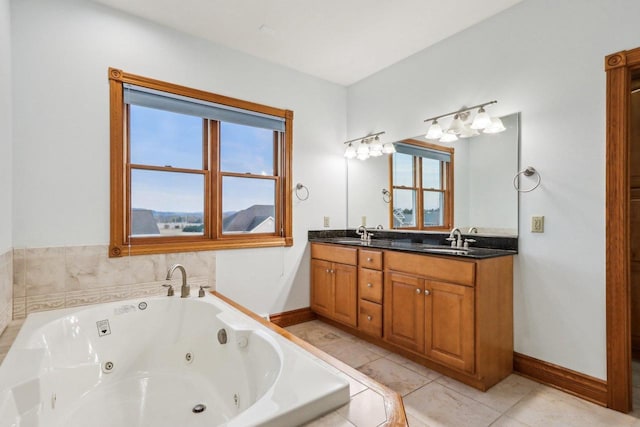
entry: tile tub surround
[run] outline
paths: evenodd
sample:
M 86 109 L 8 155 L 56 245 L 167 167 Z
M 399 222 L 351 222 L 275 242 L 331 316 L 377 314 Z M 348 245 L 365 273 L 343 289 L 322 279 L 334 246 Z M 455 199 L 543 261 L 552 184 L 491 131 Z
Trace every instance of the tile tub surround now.
M 411 427 L 440 426 L 542 427 L 625 426 L 640 426 L 640 420 L 629 415 L 610 410 L 515 374 L 508 377 L 486 392 L 482 392 L 360 339 L 321 321 L 316 320 L 287 327 L 288 331 L 342 361 L 349 364 L 375 380 L 402 394 L 408 422 Z M 338 418 L 339 412 L 330 414 L 324 424 L 317 421 L 317 426 L 376 426 L 374 419 Z M 640 363 L 634 369 L 634 373 L 640 372 Z
M 131 256 L 132 257 L 108 258 L 108 245 L 96 245 L 92 246 L 78 246 L 13 249 L 13 319 L 20 319 L 33 312 L 128 299 L 143 296 L 161 295 L 166 293 L 166 289 L 162 287 L 169 267 L 177 262 L 185 266 L 192 292 L 197 292 L 197 287 L 207 285 L 215 289 L 215 252 L 211 251 Z M 171 282 L 179 292 L 181 274 L 175 273 Z
M 9 250 L 0 255 L 0 334 L 6 329 L 12 318 L 12 295 L 13 291 L 12 287 L 13 267 L 13 252 Z

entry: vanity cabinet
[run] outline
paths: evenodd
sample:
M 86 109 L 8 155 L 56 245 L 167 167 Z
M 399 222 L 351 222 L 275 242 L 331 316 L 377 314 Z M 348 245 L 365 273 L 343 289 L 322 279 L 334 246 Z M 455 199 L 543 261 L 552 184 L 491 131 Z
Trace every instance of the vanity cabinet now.
M 385 318 L 385 339 L 452 367 L 473 373 L 474 367 L 474 289 L 467 286 L 429 280 L 423 277 L 388 271 L 386 275 Z
M 383 257 L 382 251 L 376 250 L 359 249 L 358 256 L 358 292 L 359 296 L 358 303 L 358 322 L 359 328 L 363 333 L 377 337 L 382 337 L 383 323 L 383 276 L 382 269 L 383 265 L 382 261 Z
M 336 247 L 331 245 L 311 244 L 311 309 L 315 312 L 334 320 L 353 327 L 357 327 L 357 249 L 353 248 Z
M 426 366 L 481 390 L 486 390 L 509 375 L 513 368 L 513 260 L 511 255 L 480 259 L 460 258 L 378 249 L 351 248 L 335 245 L 313 243 L 312 248 L 312 297 L 311 308 L 322 317 L 351 327 L 346 329 L 363 338 L 408 357 Z M 348 268 L 341 274 L 327 272 L 338 267 Z M 354 312 L 354 318 L 348 317 L 347 312 Z
M 410 254 L 385 251 L 384 339 L 457 373 L 465 374 L 454 376 L 478 388 L 485 390 L 511 373 L 513 361 L 512 256 L 475 260 L 460 260 L 436 256 Z

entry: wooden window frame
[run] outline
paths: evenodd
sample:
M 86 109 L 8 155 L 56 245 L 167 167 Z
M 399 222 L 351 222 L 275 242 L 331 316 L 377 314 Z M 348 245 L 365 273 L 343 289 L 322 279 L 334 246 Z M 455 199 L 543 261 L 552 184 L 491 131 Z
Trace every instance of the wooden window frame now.
M 127 73 L 119 69 L 109 68 L 108 74 L 110 90 L 110 237 L 109 257 L 150 254 L 226 249 L 293 246 L 292 219 L 292 189 L 293 111 L 263 105 Z M 285 130 L 280 137 L 274 135 L 274 164 L 279 166 L 274 176 L 242 175 L 242 177 L 261 178 L 275 180 L 276 192 L 275 196 L 276 228 L 274 233 L 250 234 L 223 234 L 221 216 L 222 176 L 237 175 L 219 171 L 219 127 L 216 121 L 203 118 L 203 133 L 206 139 L 203 143 L 204 160 L 202 172 L 205 176 L 204 231 L 202 236 L 140 237 L 130 237 L 128 232 L 130 221 L 130 170 L 127 125 L 128 108 L 124 101 L 124 84 L 129 84 L 282 118 L 285 122 Z M 141 165 L 132 165 L 137 169 L 165 170 L 166 168 Z M 174 172 L 180 172 L 180 168 L 170 168 Z M 190 168 L 188 173 L 195 173 Z
M 392 193 L 395 188 L 412 190 L 416 192 L 416 211 L 415 220 L 416 226 L 410 227 L 394 228 L 393 213 L 393 200 L 389 205 L 389 225 L 390 229 L 403 230 L 422 230 L 429 231 L 450 230 L 453 226 L 453 209 L 454 181 L 453 177 L 454 163 L 454 148 L 450 147 L 445 147 L 418 140 L 410 139 L 400 142 L 423 148 L 444 152 L 450 154 L 451 158 L 450 162 L 441 162 L 444 166 L 441 170 L 441 181 L 444 188 L 440 189 L 423 188 L 422 183 L 422 158 L 413 156 L 414 165 L 413 176 L 414 185 L 412 187 L 400 186 L 394 186 L 393 179 L 393 155 L 389 156 L 389 187 Z M 424 227 L 424 192 L 440 192 L 444 194 L 444 208 L 443 221 L 445 223 L 441 226 Z

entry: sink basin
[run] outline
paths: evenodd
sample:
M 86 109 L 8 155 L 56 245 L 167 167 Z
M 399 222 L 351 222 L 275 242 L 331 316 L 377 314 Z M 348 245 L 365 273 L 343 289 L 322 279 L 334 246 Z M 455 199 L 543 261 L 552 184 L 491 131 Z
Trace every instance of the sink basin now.
M 425 247 L 420 249 L 425 252 L 435 253 L 439 253 L 455 255 L 464 255 L 468 254 L 469 250 L 464 248 L 449 248 L 429 247 Z

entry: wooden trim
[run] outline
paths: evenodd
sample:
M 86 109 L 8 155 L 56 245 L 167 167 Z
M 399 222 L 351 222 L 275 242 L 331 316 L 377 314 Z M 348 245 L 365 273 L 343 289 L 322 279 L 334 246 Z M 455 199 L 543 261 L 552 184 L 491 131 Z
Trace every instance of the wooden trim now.
M 316 319 L 316 314 L 308 307 L 303 308 L 284 312 L 271 314 L 269 317 L 271 322 L 281 327 L 285 327 L 309 321 Z
M 606 306 L 608 407 L 624 412 L 630 411 L 632 407 L 631 344 L 630 312 L 630 215 L 629 153 L 630 76 L 632 70 L 640 68 L 640 48 L 616 53 L 605 57 L 606 82 L 607 87 L 606 100 L 606 233 Z
M 281 109 L 222 95 L 162 81 L 125 72 L 121 70 L 113 68 L 109 68 L 109 79 L 114 82 L 127 83 L 184 96 L 224 105 L 230 106 L 286 119 L 289 110 Z
M 283 226 L 284 230 L 285 246 L 293 246 L 293 218 L 292 214 L 293 188 L 293 123 L 294 113 L 290 110 L 285 110 L 285 126 L 287 130 L 284 135 L 284 149 L 281 155 L 282 175 L 283 200 L 284 206 Z
M 561 390 L 600 405 L 607 406 L 608 398 L 607 382 L 557 365 L 515 352 L 514 353 L 514 371 L 526 377 Z
M 394 228 L 394 220 L 393 211 L 394 203 L 392 198 L 389 204 L 389 225 L 390 229 L 403 230 L 425 230 L 430 231 L 445 230 L 449 230 L 453 227 L 454 197 L 454 184 L 453 177 L 455 148 L 449 147 L 414 139 L 407 139 L 400 142 L 419 147 L 451 154 L 451 158 L 450 162 L 443 162 L 441 173 L 441 189 L 424 188 L 422 180 L 423 158 L 419 157 L 414 158 L 414 167 L 413 186 L 393 186 L 393 155 L 389 156 L 389 188 L 392 193 L 396 189 L 415 190 L 416 198 L 416 212 L 414 216 L 415 226 L 411 227 Z M 444 194 L 443 215 L 443 225 L 439 226 L 424 226 L 424 192 L 439 192 Z
M 110 104 L 110 237 L 109 257 L 132 255 L 239 248 L 254 248 L 293 245 L 292 206 L 292 187 L 293 111 L 279 109 L 127 73 L 115 68 L 109 68 Z M 181 168 L 168 168 L 160 166 L 128 164 L 128 148 L 126 108 L 123 97 L 123 82 L 212 102 L 283 118 L 286 123 L 279 149 L 273 156 L 280 156 L 278 176 L 250 175 L 251 179 L 272 179 L 275 183 L 275 213 L 276 227 L 273 233 L 239 234 L 222 233 L 221 191 L 222 175 L 219 170 L 219 127 L 215 121 L 204 120 L 203 155 L 203 171 Z M 205 202 L 203 209 L 205 225 L 203 235 L 170 237 L 162 236 L 130 238 L 130 173 L 131 168 L 148 170 L 199 174 L 204 175 Z M 223 174 L 245 178 L 248 175 Z
M 347 375 L 371 389 L 383 397 L 387 419 L 383 426 L 408 426 L 402 398 L 399 394 L 339 360 L 331 356 L 285 330 L 273 323 L 266 320 L 244 307 L 221 294 L 216 291 L 211 291 L 211 293 L 233 307 L 275 332 L 306 350 L 325 362 L 333 366 Z

